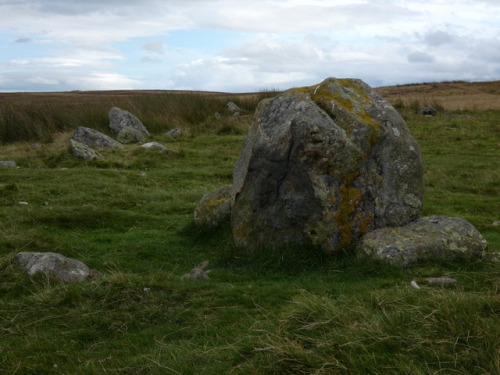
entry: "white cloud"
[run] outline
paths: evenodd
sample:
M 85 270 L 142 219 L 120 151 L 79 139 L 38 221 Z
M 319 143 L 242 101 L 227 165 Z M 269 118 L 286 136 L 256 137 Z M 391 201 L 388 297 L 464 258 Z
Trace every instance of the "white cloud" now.
M 312 84 L 329 76 L 359 77 L 374 85 L 446 79 L 500 79 L 500 25 L 495 15 L 500 13 L 500 2 L 493 0 L 458 0 L 451 3 L 446 0 L 430 0 L 423 4 L 416 0 L 352 0 L 254 0 L 251 4 L 229 0 L 49 0 L 0 0 L 0 50 L 0 91 L 46 87 L 51 90 L 96 88 L 107 89 L 129 87 L 154 88 L 182 88 L 241 91 L 273 86 L 287 87 L 303 84 Z M 208 35 L 217 31 L 230 35 L 222 48 L 208 39 Z M 172 35 L 177 30 L 193 30 L 191 34 L 177 37 L 189 37 L 188 46 L 179 45 Z

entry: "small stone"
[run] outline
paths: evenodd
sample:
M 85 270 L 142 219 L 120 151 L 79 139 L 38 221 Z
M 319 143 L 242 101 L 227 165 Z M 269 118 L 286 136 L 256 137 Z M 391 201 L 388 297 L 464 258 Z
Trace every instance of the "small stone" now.
M 208 265 L 210 261 L 204 261 L 195 267 L 188 273 L 184 274 L 181 278 L 182 279 L 208 279 L 208 273 L 211 271 L 205 271 L 205 269 Z
M 175 138 L 176 138 L 182 135 L 182 133 L 181 129 L 177 128 L 175 128 L 166 132 L 165 135 Z
M 54 277 L 65 283 L 74 282 L 80 282 L 92 278 L 94 274 L 91 271 L 85 264 L 80 261 L 66 257 L 60 254 L 51 252 L 21 252 L 16 255 L 16 259 L 20 266 L 25 270 L 28 275 L 32 276 L 38 273 L 43 273 Z
M 18 166 L 16 162 L 14 161 L 0 161 L 0 167 L 17 168 Z
M 232 102 L 228 102 L 226 105 L 227 109 L 232 113 L 239 112 L 241 111 L 240 107 L 236 105 L 236 104 Z
M 417 290 L 421 289 L 421 288 L 414 279 L 410 284 L 412 288 L 417 289 Z
M 155 149 L 159 150 L 163 152 L 167 152 L 169 150 L 165 146 L 157 142 L 147 142 L 149 143 L 142 144 L 141 147 L 147 149 Z
M 22 201 L 17 203 L 19 204 L 17 205 L 26 206 L 30 204 L 27 202 Z
M 138 130 L 132 127 L 125 127 L 121 129 L 117 135 L 117 139 L 119 143 L 125 144 L 136 143 L 140 143 L 144 142 L 145 138 L 144 134 L 142 133 Z
M 491 224 L 494 226 L 500 226 L 500 221 L 495 221 Z
M 72 139 L 70 139 L 70 148 L 74 156 L 86 160 L 101 160 L 105 158 L 101 155 L 101 154 L 90 147 L 82 143 L 76 141 Z
M 147 174 L 144 172 L 139 172 L 138 175 L 140 177 L 147 177 Z
M 218 226 L 225 222 L 229 223 L 231 207 L 231 193 L 232 185 L 226 185 L 213 192 L 205 194 L 201 199 L 197 205 L 194 212 L 194 220 L 195 224 L 202 227 L 213 228 Z
M 426 278 L 426 281 L 430 284 L 440 285 L 451 284 L 457 283 L 457 280 L 450 277 L 444 276 L 440 277 L 434 277 Z

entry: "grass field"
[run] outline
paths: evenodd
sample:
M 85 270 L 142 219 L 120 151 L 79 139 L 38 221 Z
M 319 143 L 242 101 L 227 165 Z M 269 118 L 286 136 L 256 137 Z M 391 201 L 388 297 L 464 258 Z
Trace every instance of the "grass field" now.
M 347 255 L 328 257 L 313 248 L 291 248 L 248 255 L 234 248 L 228 227 L 206 232 L 193 226 L 192 210 L 203 194 L 231 182 L 232 171 L 254 108 L 261 94 L 238 97 L 219 93 L 107 93 L 10 94 L 0 97 L 1 131 L 0 160 L 15 160 L 21 168 L 0 168 L 0 374 L 409 374 L 500 374 L 500 279 L 499 264 L 487 259 L 470 262 L 431 262 L 402 270 Z M 426 188 L 424 213 L 464 217 L 475 225 L 489 242 L 488 252 L 500 252 L 500 227 L 492 224 L 500 219 L 500 109 L 464 108 L 452 116 L 427 118 L 414 114 L 414 99 L 404 102 L 402 94 L 390 98 L 403 101 L 399 106 L 423 152 Z M 66 145 L 75 126 L 87 126 L 106 131 L 106 115 L 110 105 L 117 105 L 138 115 L 153 133 L 152 140 L 165 144 L 172 152 L 162 153 L 130 144 L 120 150 L 101 150 L 106 160 L 86 163 L 71 156 Z M 78 284 L 62 284 L 44 276 L 28 277 L 15 266 L 14 255 L 21 251 L 54 251 L 82 261 L 101 274 L 97 279 Z M 203 260 L 209 260 L 210 280 L 180 280 L 181 276 Z M 445 275 L 458 279 L 458 283 L 444 288 L 424 284 L 425 277 Z M 229 97 L 248 111 L 236 119 L 223 109 Z M 178 140 L 163 135 L 164 131 L 180 126 L 185 132 Z M 409 287 L 412 279 L 423 285 L 419 291 Z M 452 111 L 444 100 L 438 104 L 446 111 Z M 224 115 L 215 121 L 214 112 Z

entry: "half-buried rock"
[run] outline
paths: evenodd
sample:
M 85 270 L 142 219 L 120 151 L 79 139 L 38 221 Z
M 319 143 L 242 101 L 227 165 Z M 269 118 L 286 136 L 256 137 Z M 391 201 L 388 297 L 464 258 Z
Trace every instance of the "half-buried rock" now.
M 422 261 L 437 259 L 443 259 L 447 260 L 464 258 L 469 259 L 474 259 L 481 256 L 487 245 L 486 241 L 474 226 L 462 218 L 439 216 L 431 216 L 422 218 L 403 227 L 397 228 L 382 228 L 367 234 L 363 237 L 358 246 L 358 256 L 376 258 L 396 266 L 406 266 Z
M 232 185 L 226 185 L 213 192 L 205 194 L 201 199 L 197 205 L 194 212 L 194 221 L 196 225 L 202 227 L 213 228 L 225 223 L 229 222 L 231 209 L 231 193 Z
M 51 252 L 21 252 L 16 255 L 16 259 L 21 267 L 25 270 L 28 275 L 32 276 L 38 273 L 42 273 L 56 278 L 65 283 L 84 281 L 93 277 L 96 274 L 90 270 L 89 267 L 80 261 L 66 257 L 60 254 Z
M 378 228 L 403 226 L 419 218 L 422 209 L 423 187 L 421 156 L 417 142 L 411 135 L 404 121 L 394 108 L 361 80 L 330 78 L 315 86 L 288 90 L 272 99 L 262 101 L 257 108 L 253 122 L 245 141 L 233 175 L 231 222 L 233 236 L 236 244 L 251 251 L 258 248 L 303 244 L 316 244 L 331 254 L 345 247 L 355 247 L 362 235 Z
M 79 142 L 72 139 L 70 139 L 69 143 L 72 154 L 77 157 L 86 160 L 101 160 L 105 158 L 98 152 L 87 145 Z

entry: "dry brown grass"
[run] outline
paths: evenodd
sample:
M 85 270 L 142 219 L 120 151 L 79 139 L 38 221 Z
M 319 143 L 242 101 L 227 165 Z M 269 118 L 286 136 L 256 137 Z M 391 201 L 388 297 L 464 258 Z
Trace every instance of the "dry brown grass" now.
M 400 101 L 406 106 L 411 106 L 412 103 L 417 102 L 424 104 L 438 104 L 448 111 L 474 110 L 500 110 L 500 81 L 477 82 L 473 82 L 453 81 L 455 82 L 447 82 L 416 84 L 382 87 L 375 90 L 391 103 Z

